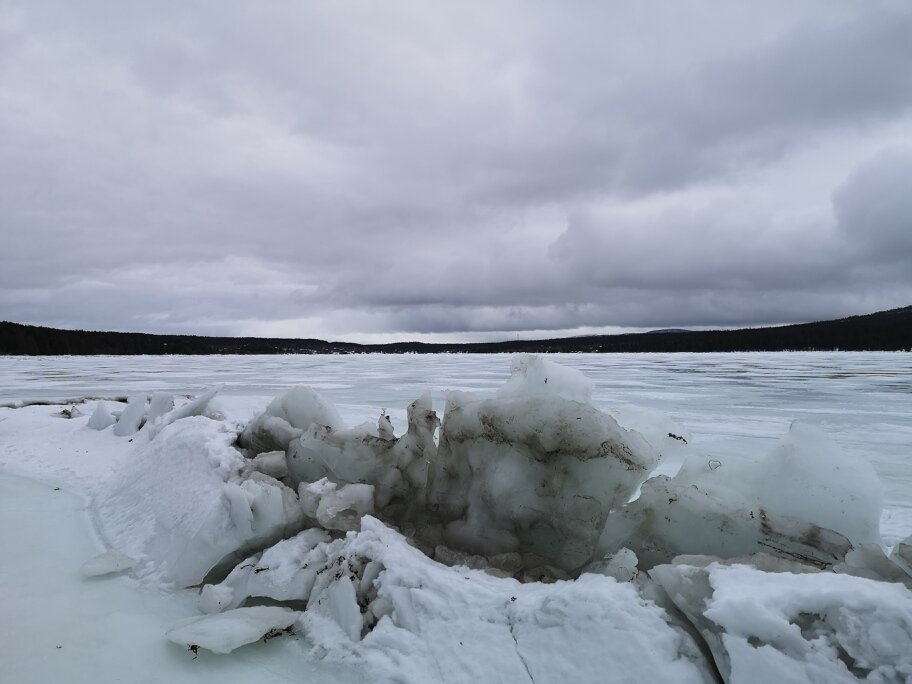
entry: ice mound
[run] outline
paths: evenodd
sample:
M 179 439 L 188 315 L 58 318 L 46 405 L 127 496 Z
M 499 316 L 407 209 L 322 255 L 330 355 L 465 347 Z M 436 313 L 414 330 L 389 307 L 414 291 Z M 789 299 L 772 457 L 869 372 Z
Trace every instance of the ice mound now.
M 514 359 L 511 378 L 493 399 L 459 392 L 449 392 L 438 448 L 433 438 L 439 424 L 428 394 L 408 406 L 408 431 L 397 440 L 384 414 L 376 427 L 369 423 L 343 430 L 314 420 L 300 437 L 292 438 L 287 447 L 289 474 L 314 520 L 331 508 L 353 511 L 353 519 L 339 526 L 320 523 L 328 529 L 355 529 L 358 513 L 374 512 L 384 520 L 412 528 L 420 542 L 432 549 L 441 544 L 466 553 L 493 556 L 508 553 L 523 553 L 522 567 L 548 566 L 573 572 L 589 561 L 609 511 L 625 503 L 656 464 L 657 454 L 640 435 L 620 428 L 612 418 L 588 404 L 592 384 L 577 371 L 533 356 L 522 355 Z M 331 495 L 359 496 L 356 507 L 317 501 L 309 485 L 325 480 L 341 487 Z M 262 416 L 243 432 L 241 444 L 275 444 L 281 440 L 275 431 L 269 439 L 263 436 L 267 424 Z M 308 391 L 304 419 L 325 415 L 325 402 Z
M 690 456 L 676 477 L 658 476 L 646 481 L 639 498 L 609 518 L 598 547 L 605 552 L 628 545 L 642 561 L 641 569 L 668 562 L 678 554 L 705 554 L 727 558 L 761 551 L 827 568 L 841 562 L 852 546 L 878 543 L 882 495 L 881 485 L 869 462 L 850 459 L 816 429 L 796 423 L 768 456 L 758 459 L 708 459 Z
M 764 572 L 748 565 L 711 563 L 703 567 L 681 564 L 658 566 L 649 572 L 665 589 L 677 607 L 696 625 L 711 651 L 725 682 L 895 682 L 912 682 L 912 593 L 901 585 L 830 573 L 795 573 L 793 567 L 784 572 Z
M 97 498 L 96 509 L 102 531 L 110 543 L 141 563 L 144 573 L 153 573 L 180 586 L 199 584 L 213 567 L 247 549 L 272 543 L 297 531 L 303 524 L 304 516 L 294 491 L 273 478 L 246 468 L 248 462 L 232 445 L 236 435 L 226 424 L 200 416 L 194 416 L 168 424 L 150 443 L 139 445 Z
M 336 430 L 342 427 L 343 423 L 337 409 L 310 387 L 296 387 L 271 402 L 263 413 L 252 421 L 244 430 L 238 440 L 239 444 L 255 453 L 278 450 L 285 451 L 292 440 L 298 437 L 312 425 L 322 426 L 329 430 Z
M 408 429 L 398 438 L 385 412 L 377 422 L 345 427 L 335 408 L 312 389 L 297 387 L 275 400 L 240 432 L 207 408 L 217 388 L 177 407 L 167 394 L 133 398 L 116 423 L 136 430 L 128 456 L 94 503 L 101 531 L 117 550 L 87 563 L 92 575 L 135 562 L 135 575 L 187 586 L 202 585 L 198 604 L 204 616 L 179 623 L 167 635 L 174 642 L 220 653 L 291 628 L 304 633 L 314 655 L 366 665 L 378 681 L 657 681 L 714 682 L 785 681 L 909 681 L 912 646 L 912 538 L 896 544 L 889 558 L 879 544 L 881 488 L 868 463 L 849 459 L 815 430 L 796 423 L 769 455 L 758 459 L 701 458 L 683 427 L 629 410 L 628 422 L 647 426 L 647 438 L 591 405 L 591 383 L 576 372 L 535 356 L 515 357 L 509 381 L 496 394 L 447 393 L 442 423 L 427 393 L 407 407 Z M 679 473 L 648 478 L 659 460 L 659 450 L 685 458 Z
M 293 483 L 311 483 L 326 478 L 337 485 L 368 484 L 374 486 L 375 508 L 389 518 L 402 518 L 413 503 L 423 500 L 426 487 L 428 464 L 434 460 L 438 451 L 433 436 L 439 424 L 429 393 L 411 403 L 407 410 L 407 433 L 397 439 L 393 434 L 387 417 L 383 414 L 376 428 L 369 423 L 352 428 L 335 430 L 327 425 L 312 423 L 301 437 L 291 442 L 288 447 L 288 467 Z
M 444 539 L 449 546 L 488 556 L 510 551 L 538 556 L 546 564 L 570 571 L 589 561 L 610 510 L 624 504 L 657 463 L 657 454 L 639 434 L 621 429 L 611 417 L 587 404 L 561 397 L 557 386 L 553 395 L 519 396 L 480 400 L 460 392 L 449 392 L 436 461 L 431 464 L 428 482 L 428 500 L 445 524 Z

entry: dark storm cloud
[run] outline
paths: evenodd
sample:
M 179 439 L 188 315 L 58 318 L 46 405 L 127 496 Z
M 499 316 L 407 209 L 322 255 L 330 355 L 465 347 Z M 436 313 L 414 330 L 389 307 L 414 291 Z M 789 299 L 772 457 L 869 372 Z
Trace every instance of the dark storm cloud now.
M 906 2 L 730 3 L 712 8 L 700 3 L 482 3 L 429 5 L 425 3 L 178 3 L 172 4 L 7 2 L 0 15 L 0 318 L 67 326 L 225 333 L 343 336 L 474 335 L 628 327 L 747 324 L 820 318 L 907 304 L 912 297 L 909 193 L 912 86 L 912 12 Z

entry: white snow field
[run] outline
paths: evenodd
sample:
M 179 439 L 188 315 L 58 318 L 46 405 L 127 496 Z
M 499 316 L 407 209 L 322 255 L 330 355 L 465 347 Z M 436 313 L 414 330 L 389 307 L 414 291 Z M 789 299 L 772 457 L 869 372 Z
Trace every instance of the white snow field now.
M 103 357 L 0 358 L 0 529 L 6 555 L 0 567 L 0 682 L 565 682 L 912 682 L 912 357 L 908 354 L 782 354 L 481 356 Z

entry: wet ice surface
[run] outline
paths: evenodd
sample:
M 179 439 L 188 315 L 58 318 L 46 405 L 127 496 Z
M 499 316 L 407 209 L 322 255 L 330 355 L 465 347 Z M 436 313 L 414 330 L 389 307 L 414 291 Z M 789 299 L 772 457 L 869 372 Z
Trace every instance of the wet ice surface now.
M 0 567 L 0 592 L 3 608 L 0 612 L 0 681 L 11 684 L 43 684 L 56 681 L 76 684 L 164 682 L 229 683 L 302 681 L 339 683 L 364 681 L 363 672 L 309 661 L 302 657 L 299 641 L 278 639 L 246 647 L 229 661 L 201 650 L 196 658 L 162 638 L 167 628 L 180 619 L 198 615 L 196 590 L 164 593 L 155 588 L 142 588 L 127 577 L 84 579 L 74 559 L 89 558 L 104 548 L 91 532 L 86 501 L 80 496 L 52 485 L 0 473 L 0 536 L 7 552 Z

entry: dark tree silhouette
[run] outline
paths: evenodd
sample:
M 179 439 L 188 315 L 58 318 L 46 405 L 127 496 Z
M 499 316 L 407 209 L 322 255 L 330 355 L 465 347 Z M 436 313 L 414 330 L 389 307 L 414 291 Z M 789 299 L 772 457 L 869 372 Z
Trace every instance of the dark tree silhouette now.
M 692 332 L 676 330 L 645 333 L 486 343 L 429 344 L 414 342 L 368 345 L 310 339 L 294 339 L 215 337 L 65 330 L 0 321 L 0 355 L 42 355 L 235 354 L 398 353 L 631 352 L 724 352 L 747 351 L 912 351 L 912 305 L 907 307 L 835 320 L 774 327 Z

